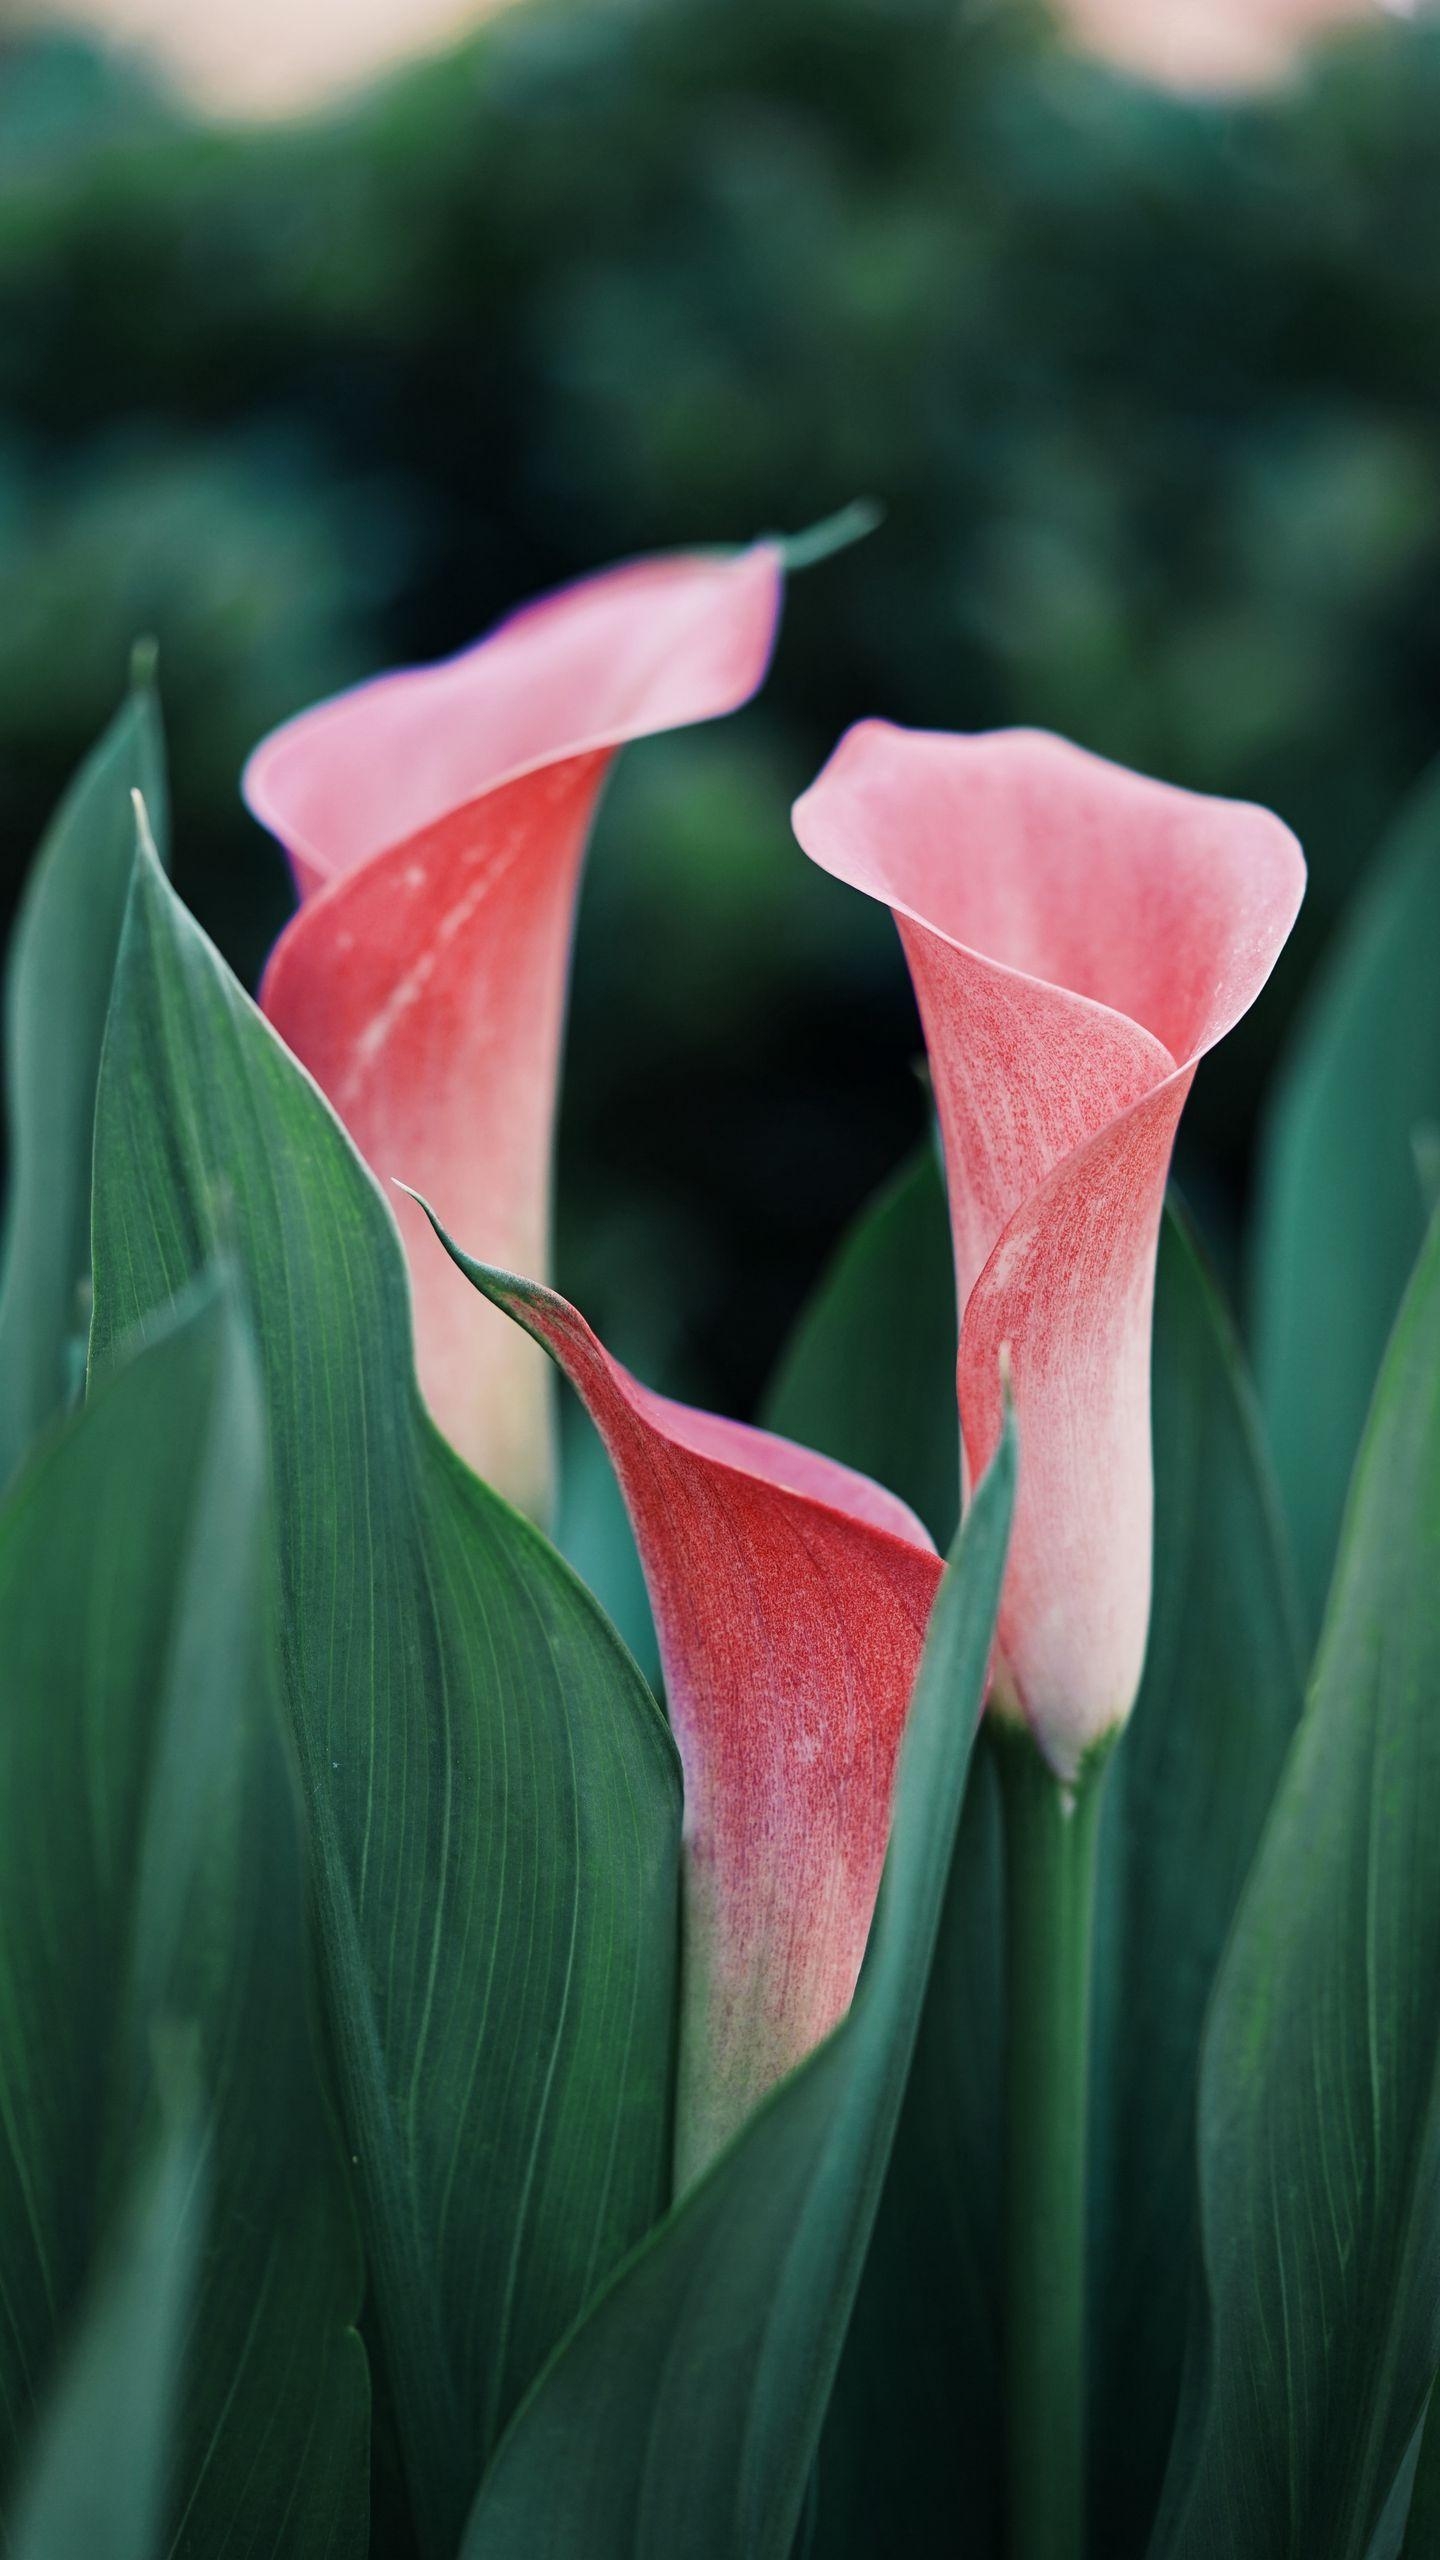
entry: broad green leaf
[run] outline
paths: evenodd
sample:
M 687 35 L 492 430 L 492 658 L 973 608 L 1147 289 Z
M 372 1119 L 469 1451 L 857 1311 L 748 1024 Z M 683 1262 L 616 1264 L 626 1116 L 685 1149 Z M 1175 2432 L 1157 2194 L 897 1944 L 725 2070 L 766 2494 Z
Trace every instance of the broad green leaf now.
M 674 1748 L 657 1706 L 591 1599 L 540 1536 L 470 1476 L 425 1418 L 414 1383 L 404 1262 L 394 1220 L 333 1116 L 143 854 L 119 968 L 98 1104 L 94 1335 L 101 1346 L 154 1312 L 226 1240 L 243 1274 L 256 1319 L 278 1487 L 285 1673 L 308 1818 L 327 2011 L 369 2260 L 370 2308 L 422 2548 L 449 2560 L 487 2450 L 553 2344 L 662 2207 L 667 2190 L 680 1792 Z
M 238 1317 L 213 1293 L 146 1352 L 123 1363 L 81 1414 L 24 1469 L 0 1515 L 0 1657 L 5 1663 L 5 1712 L 0 1722 L 0 2426 L 6 2471 L 12 2471 L 83 2303 L 158 2104 L 167 2043 L 188 2041 L 209 2127 L 204 2165 L 214 2213 L 198 2266 L 165 2551 L 348 2556 L 365 2550 L 368 2377 L 354 2327 L 362 2279 L 342 2159 L 317 2072 L 309 1997 L 298 1801 L 276 1695 L 273 1566 L 259 1382 Z M 136 2336 L 135 2355 L 162 2356 L 164 2338 Z
M 11 1169 L 0 1299 L 0 1486 L 6 1482 L 37 1434 L 78 1392 L 83 1376 L 88 1313 L 92 1131 L 99 1056 L 134 859 L 135 821 L 131 792 L 142 792 L 162 843 L 165 818 L 163 755 L 157 706 L 147 685 L 139 685 L 72 784 L 36 859 L 14 931 L 6 972 L 5 1045 Z
M 902 1757 L 891 1851 L 865 1970 L 849 2017 L 822 2048 L 771 2096 L 731 2148 L 627 2265 L 549 2368 L 508 2434 L 479 2497 L 464 2547 L 466 2560 L 566 2560 L 581 2552 L 660 2560 L 786 2560 L 800 2524 L 812 2460 L 876 2210 L 925 1996 L 992 1636 L 1013 1497 L 1014 1445 L 1009 1433 L 972 1509 L 936 1604 Z
M 187 2112 L 168 2124 L 128 2198 L 116 2234 L 84 2305 L 79 2329 L 30 2451 L 6 2547 L 16 2560 L 152 2560 L 167 2546 L 166 2506 L 170 2467 L 177 2446 L 185 2332 L 196 2284 L 208 2190 L 198 2123 Z
M 1155 1596 L 1144 1680 L 1133 1718 L 1111 1765 L 1103 1816 L 1097 1925 L 1091 2318 L 1093 2543 L 1110 2560 L 1145 2550 L 1173 2431 L 1194 2252 L 1194 2141 L 1196 2078 L 1203 2018 L 1215 1973 L 1276 1787 L 1301 1704 L 1300 1654 L 1289 1559 L 1252 1393 L 1230 1323 L 1183 1224 L 1171 1213 L 1162 1231 L 1152 1376 L 1156 1471 Z
M 768 1394 L 762 1418 L 768 1428 L 831 1455 L 879 1481 L 908 1501 L 942 1547 L 948 1549 L 959 1513 L 959 1430 L 955 1392 L 957 1337 L 954 1276 L 941 1169 L 935 1147 L 926 1141 L 861 1214 L 805 1308 Z
M 1440 2357 L 1440 1901 L 1435 1847 L 1440 1831 L 1440 1225 L 1432 1229 L 1386 1358 L 1352 1493 L 1313 1689 L 1217 1984 L 1202 2060 L 1199 2175 L 1208 2316 L 1194 2338 L 1192 2381 L 1154 2550 L 1158 2560 L 1362 2560 L 1421 2418 Z
M 1309 1634 L 1321 1620 L 1349 1478 L 1385 1345 L 1424 1235 L 1427 1211 L 1417 1154 L 1440 1119 L 1440 1010 L 1435 998 L 1435 956 L 1440 947 L 1440 779 L 1439 772 L 1419 792 L 1358 900 L 1308 1004 L 1276 1090 L 1263 1154 L 1255 1296 L 1257 1372 L 1263 1406 L 1292 1530 Z

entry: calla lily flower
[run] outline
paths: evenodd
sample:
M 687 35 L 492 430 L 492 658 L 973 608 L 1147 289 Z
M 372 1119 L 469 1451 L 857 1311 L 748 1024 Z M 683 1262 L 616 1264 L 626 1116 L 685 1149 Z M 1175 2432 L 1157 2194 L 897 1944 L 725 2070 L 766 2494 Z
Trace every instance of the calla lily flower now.
M 548 1268 L 552 1137 L 575 899 L 590 825 L 612 756 L 624 742 L 737 709 L 764 678 L 782 590 L 781 547 L 764 542 L 740 553 L 661 556 L 598 575 L 526 607 L 457 658 L 369 682 L 295 718 L 256 749 L 244 777 L 249 806 L 288 851 L 302 905 L 273 950 L 260 995 L 267 1016 L 331 1101 L 374 1173 L 429 1189 L 490 1257 L 529 1271 Z M 471 1465 L 524 1508 L 543 1516 L 549 1495 L 551 1426 L 546 1365 L 513 1327 L 481 1310 L 407 1198 L 399 1209 L 410 1264 L 420 1382 L 438 1424 Z
M 927 1531 L 903 1502 L 864 1476 L 771 1434 L 676 1403 L 645 1387 L 611 1357 L 576 1310 L 555 1293 L 455 1256 L 479 1288 L 547 1348 L 582 1398 L 607 1448 L 630 1513 L 655 1617 L 672 1724 L 685 1777 L 684 1979 L 676 2131 L 676 2185 L 686 2186 L 740 2127 L 760 2098 L 840 2021 L 854 1993 L 884 1862 L 899 1744 L 942 1565 Z
M 958 1382 L 966 1481 L 978 1481 L 1001 1432 L 1000 1356 L 1008 1350 L 1022 1457 L 1015 1522 L 999 1621 L 991 1706 L 1023 1716 L 1056 1775 L 1066 1783 L 1131 1710 L 1143 1666 L 1150 1604 L 1153 1490 L 1150 1427 L 1150 1341 L 1159 1224 L 1176 1127 L 1199 1060 L 1251 1006 L 1285 942 L 1304 891 L 1304 861 L 1290 832 L 1271 814 L 1142 779 L 1050 736 L 1019 732 L 972 737 L 916 733 L 869 721 L 850 731 L 794 813 L 800 844 L 824 868 L 892 908 L 922 1015 L 945 1153 L 961 1326 Z

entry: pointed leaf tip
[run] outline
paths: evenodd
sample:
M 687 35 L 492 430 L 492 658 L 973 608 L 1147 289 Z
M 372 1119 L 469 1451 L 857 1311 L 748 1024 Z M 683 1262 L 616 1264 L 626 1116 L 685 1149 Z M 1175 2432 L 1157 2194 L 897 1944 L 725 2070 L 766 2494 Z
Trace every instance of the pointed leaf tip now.
M 873 534 L 885 520 L 885 509 L 880 502 L 865 497 L 851 502 L 797 534 L 765 537 L 778 547 L 786 575 L 794 575 L 826 561 Z
M 137 786 L 132 788 L 130 796 L 135 820 L 137 843 L 137 854 L 143 856 L 157 871 L 161 869 L 160 858 L 145 796 L 142 790 Z
M 156 688 L 158 678 L 159 652 L 158 640 L 152 633 L 138 636 L 132 646 L 129 669 L 130 689 L 135 694 L 149 693 Z

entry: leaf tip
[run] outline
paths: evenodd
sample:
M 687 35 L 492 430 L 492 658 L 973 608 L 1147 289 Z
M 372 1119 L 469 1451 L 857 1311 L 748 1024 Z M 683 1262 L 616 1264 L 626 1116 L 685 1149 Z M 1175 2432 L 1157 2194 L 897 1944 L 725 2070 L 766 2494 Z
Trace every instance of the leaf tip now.
M 885 509 L 879 501 L 862 497 L 845 505 L 817 523 L 793 535 L 778 534 L 767 537 L 778 547 L 786 575 L 793 575 L 825 561 L 870 536 L 884 521 Z

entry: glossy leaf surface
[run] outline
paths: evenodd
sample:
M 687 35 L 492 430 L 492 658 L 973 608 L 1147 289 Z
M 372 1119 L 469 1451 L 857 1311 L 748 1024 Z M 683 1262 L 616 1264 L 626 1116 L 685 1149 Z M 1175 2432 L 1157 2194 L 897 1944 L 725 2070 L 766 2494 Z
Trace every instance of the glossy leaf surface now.
M 170 2046 L 180 2044 L 209 2130 L 199 2165 L 214 2206 L 166 2244 L 193 2262 L 194 2297 L 161 2550 L 348 2557 L 366 2549 L 368 2380 L 357 2335 L 361 2271 L 342 2157 L 320 2083 L 312 2033 L 298 1803 L 275 1690 L 273 1567 L 259 1383 L 238 1318 L 214 1296 L 100 1387 L 80 1417 L 24 1471 L 0 1516 L 0 1647 L 7 1670 L 0 1733 L 0 2013 L 4 2023 L 0 2159 L 0 2412 L 9 2470 L 30 2432 L 109 2247 L 117 2207 L 148 2154 Z M 117 2385 L 114 2299 L 69 2385 L 94 2412 Z M 136 2314 L 131 2380 L 153 2406 L 174 2352 Z
M 277 1478 L 285 1687 L 301 1766 L 331 2040 L 367 2246 L 372 2323 L 423 2548 L 448 2560 L 488 2446 L 558 2336 L 665 2201 L 669 2128 L 679 1794 L 673 1747 L 656 1706 L 592 1602 L 540 1536 L 469 1476 L 423 1414 L 414 1380 L 403 1255 L 390 1212 L 326 1104 L 231 978 L 148 859 L 142 859 L 120 967 L 100 1097 L 95 1241 L 96 1335 L 102 1346 L 155 1311 L 227 1239 L 255 1314 Z
M 1432 1229 L 1387 1355 L 1356 1475 L 1312 1691 L 1218 1983 L 1201 2066 L 1200 2167 L 1208 2316 L 1195 2334 L 1192 2391 L 1170 2478 L 1155 2560 L 1363 2559 L 1425 2408 L 1440 2355 L 1440 1900 L 1434 1891 L 1440 1819 L 1440 1613 L 1440 1225 Z

